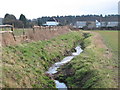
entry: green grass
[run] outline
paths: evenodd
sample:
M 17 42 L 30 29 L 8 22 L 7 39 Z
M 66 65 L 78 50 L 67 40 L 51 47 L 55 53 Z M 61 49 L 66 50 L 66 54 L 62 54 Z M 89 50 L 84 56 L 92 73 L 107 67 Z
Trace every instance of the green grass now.
M 66 50 L 70 50 L 76 45 L 79 40 L 83 41 L 83 37 L 81 33 L 75 32 L 70 32 L 70 33 L 63 35 L 60 36 L 56 38 L 54 38 L 50 40 L 34 42 L 25 44 L 21 44 L 16 46 L 8 46 L 3 48 L 3 54 L 2 58 L 3 66 L 3 84 L 2 82 L 3 87 L 10 88 L 28 88 L 32 87 L 37 88 L 54 88 L 55 86 L 54 82 L 48 77 L 45 74 L 45 73 L 51 65 L 59 60 L 62 60 L 63 56 L 64 58 L 64 53 Z
M 119 44 L 119 37 L 120 31 L 97 31 L 99 34 L 100 32 L 100 34 L 103 38 L 104 42 L 106 45 L 110 50 L 112 54 L 112 59 L 110 60 L 113 60 L 114 64 L 116 64 L 117 67 L 118 65 L 118 63 L 120 59 L 118 55 L 120 54 L 120 46 L 118 46 Z M 117 72 L 117 71 L 116 70 L 116 72 Z
M 118 55 L 118 33 L 120 33 L 119 31 L 98 31 L 96 32 L 100 33 L 103 38 L 104 41 L 108 48 L 110 48 L 112 52 L 116 55 Z
M 117 88 L 118 86 L 117 80 L 118 78 L 118 68 L 117 70 L 118 65 L 117 58 L 108 58 L 103 56 L 103 54 L 107 51 L 103 48 L 99 48 L 93 44 L 95 43 L 91 42 L 94 41 L 92 37 L 87 37 L 83 42 L 85 45 L 84 50 L 80 55 L 76 57 L 69 63 L 61 68 L 60 71 L 62 70 L 63 71 L 59 73 L 58 78 L 62 81 L 66 82 L 67 86 L 70 88 Z M 108 47 L 113 51 L 113 52 L 117 50 L 117 46 L 115 45 L 119 42 L 115 42 L 118 41 L 113 39 L 116 39 L 117 33 L 118 32 L 109 32 L 108 30 L 108 33 L 105 31 L 99 31 L 103 36 L 104 34 L 103 39 L 104 39 L 106 44 L 110 45 Z M 111 35 L 113 34 L 108 34 L 110 33 L 114 33 L 115 36 Z M 112 42 L 110 42 L 111 40 L 115 40 Z M 106 41 L 108 41 L 109 40 L 109 42 L 106 42 Z M 111 45 L 112 43 L 114 46 Z

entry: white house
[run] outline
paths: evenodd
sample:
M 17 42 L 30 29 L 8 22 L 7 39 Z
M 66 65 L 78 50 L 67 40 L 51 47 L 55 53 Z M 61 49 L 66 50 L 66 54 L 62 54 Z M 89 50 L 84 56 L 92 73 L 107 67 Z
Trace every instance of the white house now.
M 49 26 L 55 26 L 59 25 L 59 23 L 55 18 L 51 18 L 45 22 L 47 23 L 45 24 L 42 25 Z
M 101 27 L 101 23 L 97 20 L 96 21 L 96 28 L 97 28 Z

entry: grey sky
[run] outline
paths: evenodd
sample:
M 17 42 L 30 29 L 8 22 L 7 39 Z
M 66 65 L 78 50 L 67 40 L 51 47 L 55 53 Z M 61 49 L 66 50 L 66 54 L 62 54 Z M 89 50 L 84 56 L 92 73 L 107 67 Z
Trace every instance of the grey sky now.
M 12 14 L 14 14 L 18 19 L 21 13 L 23 14 L 29 19 L 37 18 L 43 16 L 51 16 L 64 15 L 62 16 L 67 15 L 81 15 L 85 14 L 83 15 L 92 14 L 99 14 L 97 15 L 101 14 L 105 15 L 105 14 L 109 15 L 107 14 L 118 14 L 118 1 L 120 0 L 2 0 L 1 2 L 0 0 L 1 5 L 0 6 L 0 17 L 5 17 L 3 16 L 7 13 Z

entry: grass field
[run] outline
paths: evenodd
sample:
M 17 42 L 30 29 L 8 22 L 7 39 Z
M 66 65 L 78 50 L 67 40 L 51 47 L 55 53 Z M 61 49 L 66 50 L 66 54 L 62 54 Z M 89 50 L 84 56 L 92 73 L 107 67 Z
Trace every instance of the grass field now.
M 119 49 L 120 51 L 119 42 L 119 37 L 120 31 L 97 31 L 102 37 L 104 42 L 108 48 L 109 48 L 112 54 L 112 58 L 110 59 L 111 61 L 111 66 L 114 66 L 112 67 L 116 66 L 117 68 L 115 69 L 114 70 L 114 77 L 116 75 L 117 78 L 118 73 L 118 67 L 119 63 L 118 59 L 119 61 L 119 56 L 118 55 L 120 54 Z
M 100 33 L 103 38 L 104 42 L 107 46 L 107 47 L 111 49 L 112 53 L 114 53 L 114 56 L 115 54 L 117 58 L 118 54 L 118 33 L 120 33 L 120 31 L 98 31 L 96 32 Z

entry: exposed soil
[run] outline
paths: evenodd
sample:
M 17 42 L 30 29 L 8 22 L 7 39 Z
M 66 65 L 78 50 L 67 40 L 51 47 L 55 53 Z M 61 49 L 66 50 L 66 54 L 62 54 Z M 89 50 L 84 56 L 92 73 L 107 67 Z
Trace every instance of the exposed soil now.
M 6 45 L 10 44 L 11 45 L 16 43 L 12 34 L 13 33 L 6 32 L 4 33 L 0 33 L 0 34 L 2 38 L 0 42 L 2 42 L 2 45 Z
M 24 42 L 25 38 L 26 37 L 22 35 L 20 36 L 13 36 L 15 35 L 11 32 L 6 32 L 4 33 L 0 33 L 1 38 L 0 41 L 1 45 L 3 46 L 16 45 Z

